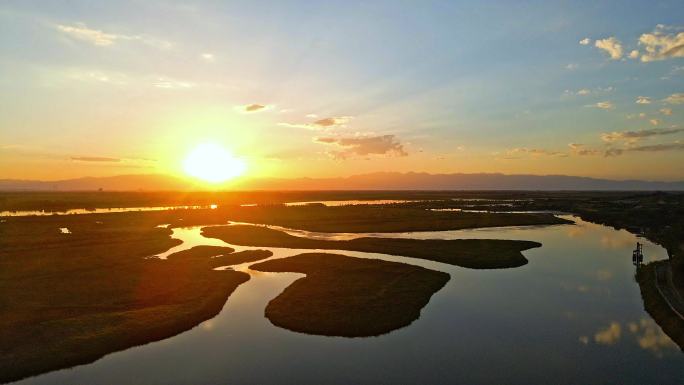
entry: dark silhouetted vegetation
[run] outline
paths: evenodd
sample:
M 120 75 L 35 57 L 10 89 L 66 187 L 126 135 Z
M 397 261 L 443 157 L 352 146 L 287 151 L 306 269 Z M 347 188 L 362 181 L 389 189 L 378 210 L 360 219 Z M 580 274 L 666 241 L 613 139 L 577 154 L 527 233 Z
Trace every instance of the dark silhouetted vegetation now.
M 221 266 L 228 266 L 241 264 L 261 260 L 272 256 L 272 252 L 265 250 L 247 250 L 235 253 L 233 249 L 229 247 L 200 245 L 171 254 L 168 258 L 173 260 L 181 258 L 186 261 L 195 260 L 201 260 L 207 258 L 212 258 L 212 263 Z
M 427 304 L 432 295 L 443 287 L 450 278 L 449 274 L 435 271 L 416 266 L 386 261 L 356 258 L 332 254 L 311 253 L 280 259 L 271 260 L 252 265 L 252 269 L 271 272 L 297 272 L 306 274 L 287 288 L 267 305 L 265 315 L 274 325 L 302 333 L 333 336 L 359 337 L 380 335 L 408 325 L 419 318 L 421 309 Z
M 365 237 L 348 240 L 324 240 L 296 237 L 281 231 L 258 226 L 241 225 L 227 226 L 206 227 L 202 229 L 202 234 L 208 237 L 217 238 L 229 243 L 238 245 L 262 247 L 283 247 L 288 248 L 344 250 L 386 254 L 410 257 L 440 262 L 475 269 L 488 269 L 518 267 L 528 263 L 527 259 L 520 252 L 535 247 L 541 247 L 540 243 L 528 241 L 506 240 L 470 239 L 456 240 L 429 240 Z
M 639 268 L 636 275 L 636 279 L 639 285 L 645 309 L 662 329 L 673 341 L 679 345 L 680 349 L 684 350 L 684 321 L 675 314 L 671 309 L 656 287 L 656 281 L 655 268 L 660 265 L 666 264 L 668 261 L 656 261 L 643 266 Z
M 244 272 L 212 270 L 217 266 L 261 259 L 269 256 L 270 252 L 257 250 L 227 255 L 233 249 L 221 248 L 222 257 L 208 258 L 218 250 L 201 249 L 171 255 L 168 260 L 145 258 L 167 250 L 180 242 L 169 237 L 172 230 L 154 227 L 155 221 L 139 215 L 124 214 L 106 217 L 90 216 L 7 218 L 0 226 L 0 383 L 53 370 L 91 362 L 108 353 L 173 336 L 215 316 L 236 287 L 250 278 Z M 69 227 L 71 234 L 61 234 L 58 227 Z
M 411 207 L 404 204 L 395 204 L 391 205 L 363 205 L 328 207 L 320 205 L 296 206 L 292 207 L 278 206 L 269 206 L 245 207 L 238 210 L 232 210 L 228 215 L 231 220 L 237 221 L 275 225 L 304 230 L 322 232 L 400 232 L 454 230 L 472 228 L 507 226 L 563 224 L 572 222 L 544 213 L 522 214 L 502 213 L 458 212 L 434 211 Z

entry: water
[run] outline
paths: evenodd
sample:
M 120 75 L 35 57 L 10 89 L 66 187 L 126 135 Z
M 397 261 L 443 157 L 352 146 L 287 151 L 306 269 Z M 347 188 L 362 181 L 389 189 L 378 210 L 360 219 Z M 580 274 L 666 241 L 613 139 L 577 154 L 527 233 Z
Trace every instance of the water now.
M 219 315 L 176 337 L 111 354 L 96 362 L 27 379 L 21 384 L 61 384 L 66 383 L 99 384 L 125 383 L 148 384 L 186 384 L 417 383 L 505 383 L 510 384 L 563 383 L 677 384 L 684 378 L 684 356 L 644 311 L 631 262 L 631 252 L 637 240 L 643 242 L 646 261 L 667 258 L 663 248 L 627 232 L 585 222 L 573 217 L 577 225 L 495 228 L 453 231 L 370 235 L 423 238 L 488 238 L 533 240 L 543 243 L 543 247 L 525 251 L 530 263 L 520 268 L 501 270 L 471 270 L 428 261 L 375 254 L 341 251 L 337 253 L 353 256 L 406 262 L 451 273 L 451 281 L 434 295 L 419 319 L 409 326 L 379 337 L 361 338 L 325 337 L 296 333 L 273 326 L 263 315 L 266 304 L 301 275 L 289 273 L 266 273 L 250 271 L 247 264 L 235 268 L 251 274 L 251 279 L 234 292 Z M 174 229 L 174 235 L 185 242 L 174 251 L 202 244 L 227 245 L 221 241 L 204 239 L 196 228 Z M 312 251 L 271 248 L 276 258 Z M 356 237 L 369 234 L 332 234 L 336 236 Z M 230 245 L 239 251 L 251 248 Z
M 80 209 L 72 209 L 61 211 L 37 210 L 0 211 L 0 217 L 15 216 L 23 217 L 24 216 L 36 216 L 59 215 L 72 215 L 95 214 L 111 213 L 132 212 L 160 211 L 186 209 L 215 209 L 219 206 L 215 204 L 209 205 L 195 205 L 173 206 L 155 206 L 137 207 L 115 208 Z
M 59 215 L 105 214 L 106 213 L 137 212 L 155 211 L 198 209 L 215 209 L 219 206 L 216 203 L 209 205 L 191 205 L 169 206 L 122 207 L 89 209 L 82 208 L 59 211 L 41 210 L 13 210 L 0 211 L 0 217 L 17 216 L 36 216 Z M 395 204 L 400 203 L 417 202 L 414 200 L 341 200 L 337 201 L 318 201 L 296 202 L 288 202 L 282 203 L 286 206 L 298 206 L 312 204 L 322 204 L 326 206 L 360 205 L 379 204 Z M 239 205 L 243 207 L 259 206 L 258 204 L 251 203 Z
M 352 205 L 367 205 L 390 204 L 394 204 L 415 202 L 419 202 L 421 200 L 403 200 L 381 199 L 374 200 L 339 200 L 317 201 L 308 201 L 286 202 L 282 205 L 289 206 L 302 206 L 307 205 L 318 204 L 330 207 Z M 249 203 L 247 204 L 242 204 L 241 207 L 248 207 L 259 206 L 259 204 L 253 203 Z

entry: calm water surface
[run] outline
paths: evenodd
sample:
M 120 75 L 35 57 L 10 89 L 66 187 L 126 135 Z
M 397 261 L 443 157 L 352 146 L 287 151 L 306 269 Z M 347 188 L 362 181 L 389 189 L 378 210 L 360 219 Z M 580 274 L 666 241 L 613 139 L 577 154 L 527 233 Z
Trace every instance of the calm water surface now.
M 157 206 L 137 207 L 115 208 L 80 209 L 72 209 L 60 211 L 38 210 L 26 210 L 4 211 L 0 211 L 0 217 L 15 216 L 23 217 L 24 216 L 37 216 L 60 215 L 73 215 L 96 214 L 131 212 L 163 211 L 170 210 L 204 209 L 215 209 L 218 207 L 215 203 L 210 205 L 194 205 L 172 206 Z
M 262 273 L 249 270 L 247 264 L 235 268 L 251 273 L 251 279 L 236 290 L 217 317 L 173 338 L 111 354 L 92 364 L 59 371 L 24 380 L 21 384 L 183 384 L 420 383 L 505 383 L 509 384 L 554 383 L 680 384 L 684 376 L 684 356 L 644 311 L 631 262 L 631 252 L 638 238 L 627 232 L 585 222 L 573 217 L 577 225 L 496 228 L 455 231 L 370 235 L 400 237 L 453 239 L 462 238 L 523 239 L 543 242 L 543 247 L 526 251 L 530 264 L 519 268 L 502 270 L 471 270 L 428 261 L 374 254 L 342 251 L 337 253 L 353 256 L 406 262 L 451 273 L 451 281 L 434 295 L 419 319 L 409 326 L 379 337 L 359 338 L 325 337 L 301 334 L 275 327 L 263 316 L 265 304 L 301 275 L 289 273 Z M 174 229 L 174 236 L 185 242 L 161 256 L 199 244 L 227 245 L 221 241 L 203 238 L 196 228 Z M 641 239 L 647 261 L 666 258 L 665 249 Z M 278 258 L 311 251 L 270 248 Z M 306 233 L 313 236 L 356 237 L 360 234 L 328 234 Z M 252 249 L 236 246 L 237 250 Z

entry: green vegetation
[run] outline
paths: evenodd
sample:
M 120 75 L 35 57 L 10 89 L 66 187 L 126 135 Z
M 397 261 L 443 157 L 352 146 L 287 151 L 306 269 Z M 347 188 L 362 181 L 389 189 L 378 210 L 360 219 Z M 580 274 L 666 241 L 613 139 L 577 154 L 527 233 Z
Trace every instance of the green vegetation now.
M 293 236 L 281 231 L 258 226 L 240 225 L 224 226 L 206 227 L 202 229 L 202 234 L 207 237 L 220 239 L 231 244 L 248 246 L 265 247 L 279 247 L 305 249 L 319 249 L 342 250 L 389 254 L 429 260 L 475 269 L 488 269 L 518 267 L 528 263 L 527 259 L 522 255 L 520 251 L 542 246 L 538 242 L 524 241 L 475 239 L 453 240 L 427 240 L 366 237 L 340 241 L 311 239 Z
M 665 261 L 655 261 L 639 268 L 636 275 L 636 279 L 639 285 L 645 309 L 668 336 L 684 351 L 684 321 L 675 314 L 669 306 L 656 287 L 656 277 L 655 268 L 669 262 Z
M 169 249 L 181 242 L 170 238 L 171 230 L 154 227 L 156 221 L 141 215 L 114 215 L 110 216 L 89 216 L 6 218 L 0 227 L 0 383 L 53 370 L 91 362 L 109 353 L 173 336 L 215 316 L 236 287 L 250 278 L 244 272 L 212 270 L 218 266 L 268 257 L 271 252 L 257 251 L 229 254 L 230 248 L 220 248 L 221 257 L 209 259 L 208 254 L 216 254 L 216 250 L 201 249 L 173 254 L 166 260 L 147 258 Z M 68 227 L 72 234 L 60 234 L 59 227 Z
M 265 315 L 275 325 L 286 329 L 309 334 L 352 337 L 377 336 L 408 325 L 419 318 L 421 309 L 427 304 L 431 296 L 445 285 L 450 278 L 449 274 L 435 271 L 416 266 L 386 261 L 355 258 L 332 254 L 311 253 L 261 262 L 250 267 L 255 270 L 273 272 L 297 272 L 306 274 L 287 288 L 267 305 Z

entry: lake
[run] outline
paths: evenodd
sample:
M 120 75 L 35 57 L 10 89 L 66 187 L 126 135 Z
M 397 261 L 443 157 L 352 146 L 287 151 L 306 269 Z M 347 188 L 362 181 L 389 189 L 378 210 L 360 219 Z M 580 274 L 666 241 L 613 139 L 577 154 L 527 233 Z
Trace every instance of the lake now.
M 91 364 L 45 374 L 18 382 L 22 384 L 101 384 L 124 383 L 147 384 L 188 384 L 415 383 L 499 383 L 516 384 L 545 383 L 563 384 L 567 383 L 676 384 L 684 377 L 684 355 L 659 328 L 644 310 L 631 261 L 631 253 L 637 240 L 643 243 L 646 261 L 668 258 L 664 248 L 628 233 L 567 216 L 575 221 L 576 225 L 494 228 L 469 230 L 371 235 L 370 236 L 449 239 L 466 238 L 517 239 L 542 242 L 543 247 L 524 251 L 530 263 L 522 267 L 502 270 L 472 270 L 435 262 L 377 254 L 341 251 L 335 253 L 353 256 L 405 262 L 450 273 L 451 279 L 443 289 L 435 294 L 418 319 L 409 326 L 378 337 L 360 338 L 326 337 L 296 333 L 273 326 L 264 316 L 265 305 L 302 274 L 254 272 L 245 265 L 236 268 L 251 273 L 251 279 L 233 293 L 218 316 L 172 338 L 111 354 Z M 200 244 L 227 245 L 222 241 L 201 237 L 198 227 L 174 230 L 174 236 L 185 242 L 161 256 Z M 277 258 L 313 251 L 270 248 Z M 341 239 L 362 234 L 306 234 Z M 239 251 L 253 248 L 230 245 Z

